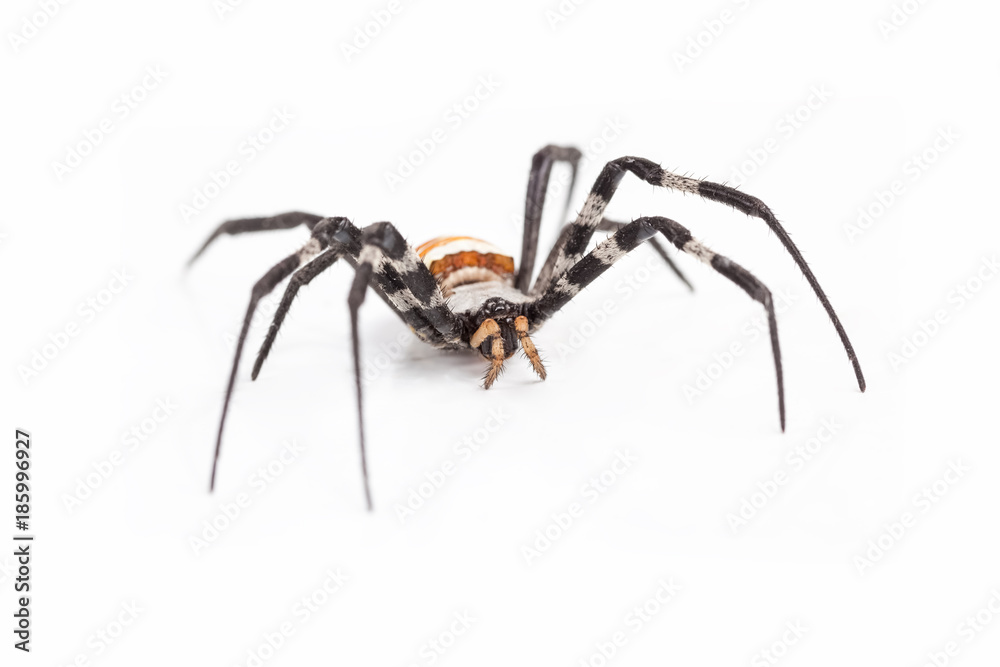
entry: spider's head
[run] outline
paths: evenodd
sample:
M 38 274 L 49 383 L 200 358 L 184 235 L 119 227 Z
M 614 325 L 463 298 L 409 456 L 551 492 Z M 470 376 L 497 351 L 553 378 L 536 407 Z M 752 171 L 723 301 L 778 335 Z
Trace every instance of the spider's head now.
M 484 358 L 492 363 L 484 378 L 484 388 L 489 388 L 503 369 L 503 362 L 508 359 L 521 347 L 541 378 L 545 379 L 545 370 L 535 347 L 528 335 L 529 322 L 522 312 L 522 305 L 512 303 L 497 296 L 486 300 L 473 316 L 470 329 L 473 333 L 469 337 L 470 348 L 477 349 Z
M 518 337 L 515 327 L 515 319 L 521 315 L 521 309 L 516 305 L 498 297 L 494 297 L 485 301 L 475 313 L 472 319 L 474 332 L 470 337 L 470 346 L 478 350 L 485 359 L 490 360 L 494 358 L 494 344 L 499 340 L 502 346 L 503 359 L 510 358 L 516 351 L 518 347 Z

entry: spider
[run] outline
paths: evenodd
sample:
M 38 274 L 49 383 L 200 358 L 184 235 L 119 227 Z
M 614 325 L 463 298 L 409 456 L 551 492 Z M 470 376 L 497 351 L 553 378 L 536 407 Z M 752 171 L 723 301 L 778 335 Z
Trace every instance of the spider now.
M 530 335 L 615 262 L 647 241 L 684 283 L 692 287 L 655 238 L 658 233 L 684 253 L 694 256 L 745 291 L 765 308 L 777 381 L 779 421 L 785 431 L 784 387 L 774 305 L 768 288 L 741 266 L 701 244 L 679 223 L 664 217 L 640 217 L 627 224 L 604 218 L 604 211 L 624 176 L 629 172 L 651 185 L 693 193 L 763 220 L 789 252 L 824 307 L 851 362 L 861 392 L 866 386 L 860 364 L 839 318 L 801 254 L 769 208 L 760 200 L 728 186 L 671 173 L 648 159 L 628 156 L 606 162 L 574 222 L 565 226 L 531 286 L 542 213 L 552 166 L 566 162 L 572 171 L 563 216 L 568 212 L 581 154 L 577 148 L 548 145 L 533 155 L 527 189 L 520 268 L 515 271 L 513 258 L 484 241 L 464 236 L 440 237 L 413 249 L 390 222 L 377 222 L 360 230 L 345 217 L 326 217 L 300 212 L 224 221 L 187 263 L 192 264 L 218 236 L 305 226 L 312 232 L 307 244 L 269 269 L 254 285 L 237 344 L 223 404 L 211 472 L 210 490 L 214 489 L 224 426 L 248 329 L 260 299 L 291 275 L 250 375 L 255 381 L 298 290 L 342 258 L 356 270 L 348 296 L 358 416 L 361 466 L 367 507 L 372 510 L 363 421 L 358 312 L 370 287 L 422 341 L 442 350 L 476 350 L 489 364 L 482 382 L 487 390 L 495 382 L 510 357 L 520 348 L 541 380 L 547 372 Z M 597 230 L 613 232 L 587 254 L 588 245 Z

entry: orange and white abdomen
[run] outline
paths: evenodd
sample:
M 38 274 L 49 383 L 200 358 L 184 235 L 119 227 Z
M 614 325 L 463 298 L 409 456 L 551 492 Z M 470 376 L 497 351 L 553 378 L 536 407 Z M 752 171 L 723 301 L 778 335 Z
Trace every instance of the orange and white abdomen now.
M 464 236 L 449 236 L 435 238 L 417 247 L 416 251 L 439 284 L 445 296 L 449 296 L 457 286 L 473 283 L 492 282 L 512 284 L 514 273 L 514 261 L 512 257 L 503 253 L 493 245 L 476 238 Z

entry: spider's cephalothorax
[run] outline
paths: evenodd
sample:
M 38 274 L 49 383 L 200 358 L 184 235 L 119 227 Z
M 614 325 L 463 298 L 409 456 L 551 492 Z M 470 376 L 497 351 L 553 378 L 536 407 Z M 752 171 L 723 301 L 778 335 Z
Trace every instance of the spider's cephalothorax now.
M 514 259 L 485 242 L 469 237 L 441 237 L 412 249 L 390 222 L 376 222 L 360 230 L 344 217 L 328 218 L 301 212 L 226 221 L 206 240 L 192 262 L 220 235 L 307 226 L 313 235 L 303 247 L 271 268 L 254 286 L 236 348 L 220 421 L 211 476 L 213 489 L 224 425 L 245 340 L 259 300 L 286 278 L 291 277 L 250 374 L 255 380 L 299 289 L 342 258 L 356 270 L 348 301 L 350 313 L 363 481 L 369 509 L 371 504 L 364 436 L 358 311 L 370 287 L 422 341 L 441 349 L 474 349 L 491 363 L 483 382 L 487 388 L 496 380 L 506 361 L 520 346 L 542 380 L 547 374 L 529 335 L 619 259 L 647 241 L 687 286 L 692 287 L 657 240 L 659 234 L 683 253 L 691 255 L 742 289 L 765 308 L 776 374 L 780 425 L 785 428 L 784 388 L 774 306 L 770 290 L 746 269 L 695 240 L 686 228 L 665 217 L 641 217 L 627 224 L 607 219 L 603 214 L 626 172 L 652 185 L 698 195 L 763 220 L 790 254 L 825 309 L 850 360 L 860 389 L 866 386 L 858 360 L 840 320 L 803 257 L 773 213 L 762 201 L 728 186 L 677 175 L 648 160 L 630 155 L 606 163 L 574 221 L 565 226 L 532 285 L 542 211 L 552 165 L 565 161 L 572 169 L 565 208 L 569 205 L 581 152 L 575 148 L 547 146 L 534 155 L 529 176 L 520 267 L 515 273 Z M 588 252 L 595 231 L 612 232 Z
M 544 380 L 546 373 L 538 353 L 528 334 L 529 324 L 524 312 L 525 296 L 513 287 L 514 273 L 514 260 L 487 242 L 470 237 L 438 237 L 417 247 L 416 251 L 438 284 L 450 307 L 462 323 L 461 339 L 471 348 L 477 350 L 491 365 L 484 378 L 484 387 L 489 388 L 502 371 L 504 361 L 514 355 L 518 347 L 522 348 L 537 374 Z

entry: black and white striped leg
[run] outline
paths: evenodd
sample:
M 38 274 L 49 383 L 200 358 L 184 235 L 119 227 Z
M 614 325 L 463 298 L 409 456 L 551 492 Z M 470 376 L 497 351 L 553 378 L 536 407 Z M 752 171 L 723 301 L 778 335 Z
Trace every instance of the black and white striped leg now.
M 440 347 L 456 348 L 464 346 L 461 340 L 462 322 L 447 305 L 439 285 L 423 261 L 390 222 L 379 222 L 362 229 L 361 249 L 358 258 L 359 267 L 365 260 L 373 264 L 373 275 L 376 286 L 382 291 L 397 313 L 424 340 Z
M 648 242 L 678 278 L 687 286 L 690 291 L 695 291 L 693 286 L 668 254 L 666 250 L 656 238 L 650 238 Z M 597 229 L 599 231 L 609 231 L 614 232 L 628 224 L 623 222 L 611 220 L 605 217 L 601 221 Z
M 345 255 L 349 255 L 347 248 L 340 243 L 335 246 L 329 248 L 293 274 L 287 286 L 280 303 L 274 314 L 271 324 L 256 357 L 251 374 L 251 379 L 256 380 L 263 363 L 267 358 L 292 303 L 299 290 Z
M 219 225 L 198 250 L 187 262 L 188 267 L 194 263 L 217 238 L 222 235 L 234 235 L 249 232 L 290 229 L 303 224 L 311 231 L 323 217 L 318 215 L 296 211 L 265 217 L 248 218 L 228 220 Z
M 660 256 L 679 279 L 688 287 L 690 291 L 694 291 L 693 285 L 689 281 L 676 264 L 667 253 L 666 249 L 654 238 L 649 240 L 656 253 Z M 555 256 L 564 245 L 567 238 L 573 230 L 573 225 L 571 223 L 564 226 L 557 241 L 550 254 L 549 260 L 553 260 Z M 595 231 L 616 231 L 627 223 L 612 220 L 608 218 L 603 217 Z
M 338 218 L 336 227 L 330 237 L 333 241 L 331 247 L 296 272 L 290 280 L 257 356 L 251 376 L 255 380 L 272 347 L 287 314 L 299 290 L 331 266 L 341 257 L 356 270 L 361 246 L 362 231 L 344 218 Z M 396 296 L 400 285 L 406 282 L 399 270 L 408 271 L 405 267 L 391 261 L 386 261 L 374 271 L 372 285 L 376 293 L 422 341 L 439 348 L 445 348 L 453 346 L 431 323 L 425 315 L 425 306 L 403 310 L 388 297 L 387 290 Z M 426 281 L 426 276 L 416 276 L 417 283 Z M 412 303 L 412 299 L 402 300 L 397 296 L 397 302 Z
M 736 284 L 766 309 L 777 382 L 780 424 L 783 432 L 785 428 L 785 413 L 783 377 L 774 306 L 771 294 L 767 287 L 742 267 L 723 256 L 715 253 L 694 239 L 688 230 L 674 221 L 663 217 L 643 217 L 623 226 L 565 272 L 548 291 L 527 306 L 527 315 L 533 328 L 537 328 L 542 322 L 560 309 L 586 286 L 606 271 L 612 264 L 645 241 L 650 240 L 657 232 L 661 233 L 680 250 L 696 257 Z
M 710 200 L 727 204 L 746 214 L 763 220 L 779 239 L 804 275 L 826 311 L 839 337 L 853 367 L 860 391 L 864 391 L 866 386 L 861 367 L 848 336 L 827 297 L 800 252 L 769 208 L 760 200 L 730 187 L 675 174 L 644 158 L 626 156 L 607 163 L 598 177 L 562 247 L 555 248 L 544 265 L 532 290 L 532 294 L 541 294 L 582 257 L 594 232 L 603 216 L 605 209 L 625 174 L 631 172 L 643 180 L 653 185 L 695 194 Z
M 361 231 L 346 218 L 338 217 L 323 222 L 316 233 L 329 247 L 311 261 L 294 273 L 287 286 L 257 356 L 251 375 L 252 380 L 256 380 L 262 365 L 266 359 L 295 297 L 300 289 L 343 257 L 355 268 L 357 255 L 360 251 Z M 391 308 L 392 305 L 380 290 L 379 295 Z
M 210 484 L 210 490 L 214 490 L 214 486 L 223 432 L 242 352 L 254 313 L 260 300 L 297 269 L 311 260 L 326 245 L 321 236 L 314 233 L 308 242 L 296 253 L 290 255 L 274 266 L 254 285 L 241 330 L 236 345 L 232 367 L 224 398 L 213 461 Z
M 844 328 L 835 312 L 831 303 L 797 247 L 771 211 L 761 200 L 728 186 L 705 181 L 698 181 L 697 194 L 710 200 L 726 204 L 750 216 L 762 219 L 774 232 L 799 267 L 826 311 L 840 339 L 853 367 L 860 391 L 865 391 L 866 384 L 860 364 Z
M 359 440 L 366 501 L 369 511 L 372 506 L 365 445 L 358 312 L 364 300 L 369 285 L 377 275 L 381 274 L 386 295 L 402 312 L 417 311 L 448 345 L 460 345 L 462 325 L 458 317 L 448 308 L 438 285 L 433 276 L 416 253 L 390 222 L 373 223 L 363 230 L 362 243 L 355 275 L 348 297 L 350 316 L 358 412 Z
M 514 286 L 526 294 L 529 288 L 537 253 L 541 220 L 552 167 L 556 162 L 567 162 L 571 168 L 571 177 L 560 222 L 564 221 L 568 212 L 582 154 L 577 148 L 548 145 L 540 150 L 533 156 L 527 189 L 525 208 L 522 249 L 519 268 Z

